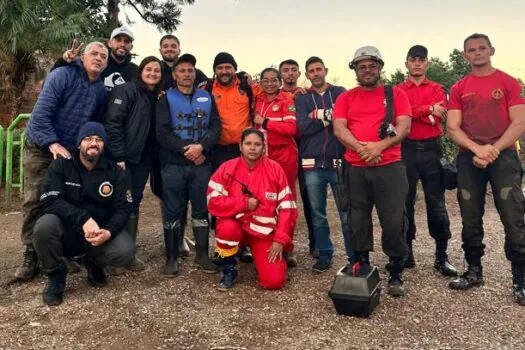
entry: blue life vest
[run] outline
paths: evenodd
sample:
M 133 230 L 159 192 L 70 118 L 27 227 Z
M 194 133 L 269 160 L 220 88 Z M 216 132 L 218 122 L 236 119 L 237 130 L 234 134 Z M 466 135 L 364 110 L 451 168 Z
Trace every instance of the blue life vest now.
M 208 92 L 200 89 L 195 89 L 193 96 L 191 101 L 177 89 L 169 89 L 167 92 L 167 98 L 169 106 L 173 132 L 181 138 L 186 140 L 190 140 L 194 142 L 198 141 L 208 133 L 209 129 L 212 105 L 212 99 Z

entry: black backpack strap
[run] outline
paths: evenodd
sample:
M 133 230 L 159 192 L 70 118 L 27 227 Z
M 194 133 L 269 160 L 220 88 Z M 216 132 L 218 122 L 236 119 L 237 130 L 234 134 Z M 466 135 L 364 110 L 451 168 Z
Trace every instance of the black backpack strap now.
M 245 76 L 245 72 L 241 72 L 237 73 L 237 75 L 238 79 L 239 77 L 240 83 L 239 88 L 246 93 L 249 101 L 249 115 L 251 120 L 253 121 L 254 117 L 254 110 L 253 112 L 254 107 L 253 105 L 254 95 L 253 91 Z
M 385 120 L 383 124 L 387 127 L 392 123 L 394 110 L 393 112 L 393 89 L 391 85 L 384 84 L 384 89 L 386 104 L 386 113 Z

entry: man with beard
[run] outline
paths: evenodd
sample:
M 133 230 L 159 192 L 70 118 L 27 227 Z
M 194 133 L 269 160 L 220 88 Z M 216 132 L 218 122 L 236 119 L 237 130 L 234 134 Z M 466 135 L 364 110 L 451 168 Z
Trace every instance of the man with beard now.
M 424 46 L 416 45 L 409 49 L 405 64 L 408 71 L 408 79 L 399 86 L 407 95 L 411 104 L 413 114 L 410 132 L 402 144 L 402 157 L 406 167 L 409 187 L 406 203 L 406 210 L 409 224 L 407 234 L 407 241 L 409 249 L 409 254 L 405 264 L 405 268 L 414 268 L 415 264 L 412 247 L 412 242 L 415 238 L 416 229 L 415 220 L 415 201 L 418 180 L 421 179 L 423 187 L 427 212 L 428 231 L 436 243 L 436 248 L 434 268 L 445 276 L 457 276 L 457 271 L 450 263 L 446 254 L 448 242 L 451 236 L 449 219 L 445 204 L 445 187 L 442 180 L 440 159 L 441 157 L 440 138 L 443 134 L 442 122 L 446 119 L 446 96 L 441 85 L 431 81 L 425 75 L 429 66 L 428 51 Z
M 312 247 L 319 253 L 319 258 L 313 266 L 314 272 L 324 272 L 330 268 L 334 249 L 330 237 L 330 229 L 327 218 L 327 187 L 331 186 L 333 195 L 348 195 L 337 193 L 338 181 L 338 171 L 342 171 L 341 159 L 344 153 L 344 148 L 334 135 L 332 124 L 332 118 L 333 106 L 339 96 L 346 90 L 342 87 L 332 86 L 326 82 L 327 69 L 322 59 L 314 56 L 309 58 L 305 65 L 306 75 L 311 84 L 306 94 L 297 96 L 295 100 L 297 108 L 297 123 L 301 141 L 299 149 L 303 174 L 312 212 L 313 227 L 316 246 Z M 337 207 L 341 222 L 346 252 L 350 263 L 353 253 L 349 241 L 348 208 L 340 207 L 340 201 L 336 201 Z
M 411 121 L 411 110 L 409 101 L 405 93 L 398 87 L 384 86 L 380 82 L 380 75 L 384 62 L 377 48 L 370 46 L 366 46 L 357 50 L 349 66 L 355 71 L 359 86 L 340 95 L 335 105 L 333 117 L 335 135 L 346 148 L 345 158 L 350 166 L 345 181 L 349 193 L 350 211 L 349 221 L 350 229 L 350 242 L 355 254 L 352 260 L 354 270 L 361 268 L 369 269 L 369 251 L 373 250 L 373 237 L 372 210 L 375 204 L 382 230 L 382 244 L 383 250 L 390 260 L 390 274 L 388 282 L 388 293 L 393 296 L 404 296 L 405 291 L 402 273 L 404 258 L 408 253 L 406 238 L 407 222 L 404 211 L 404 205 L 399 205 L 405 202 L 408 186 L 405 167 L 401 159 L 401 150 L 400 143 L 409 132 Z
M 44 214 L 35 224 L 33 242 L 42 266 L 42 270 L 47 276 L 43 297 L 44 304 L 57 305 L 62 302 L 66 283 L 67 270 L 63 258 L 85 254 L 84 262 L 88 275 L 88 284 L 93 287 L 102 287 L 108 283 L 104 270 L 104 266 L 127 266 L 132 262 L 134 255 L 134 243 L 131 237 L 124 229 L 132 207 L 131 192 L 124 173 L 115 163 L 110 161 L 103 156 L 104 146 L 108 140 L 102 124 L 94 122 L 86 122 L 79 131 L 76 144 L 79 150 L 71 159 L 58 158 L 50 166 L 42 186 L 42 194 L 40 198 Z
M 136 81 L 138 77 L 138 66 L 131 62 L 131 51 L 133 47 L 133 43 L 134 37 L 132 32 L 126 25 L 113 30 L 111 34 L 110 39 L 107 43 L 110 53 L 107 68 L 102 72 L 101 76 L 107 91 L 111 91 L 114 86 L 123 84 L 126 82 Z M 76 47 L 76 40 L 74 40 L 71 49 L 65 51 L 62 57 L 55 64 L 52 69 L 72 63 L 80 52 L 83 46 L 83 43 Z
M 240 156 L 239 145 L 242 131 L 248 127 L 252 126 L 252 105 L 254 97 L 261 93 L 260 87 L 255 83 L 249 84 L 243 74 L 236 74 L 237 68 L 237 64 L 233 56 L 226 52 L 220 52 L 215 58 L 213 63 L 214 79 L 207 84 L 206 88 L 213 97 L 217 107 L 222 126 L 222 132 L 218 143 L 214 148 L 210 158 L 213 172 L 217 170 L 222 163 Z M 243 249 L 240 254 L 242 262 L 252 262 L 253 260 L 247 249 Z
M 491 184 L 494 201 L 504 227 L 505 237 L 504 249 L 506 257 L 511 263 L 513 291 L 516 302 L 525 307 L 525 199 L 521 188 L 522 170 L 515 147 L 515 142 L 525 131 L 525 93 L 517 80 L 492 66 L 491 59 L 495 52 L 488 35 L 475 33 L 465 39 L 463 57 L 472 65 L 472 73 L 461 80 L 452 87 L 448 112 L 447 127 L 450 137 L 461 148 L 457 157 L 458 179 L 458 189 L 457 194 L 461 212 L 463 227 L 462 231 L 463 249 L 469 269 L 457 279 L 451 282 L 449 287 L 456 290 L 466 290 L 484 283 L 481 261 L 484 251 L 483 236 L 484 238 L 483 221 L 487 182 Z
M 282 80 L 282 85 L 281 90 L 289 93 L 296 97 L 307 92 L 304 88 L 297 86 L 298 80 L 301 74 L 298 62 L 292 59 L 283 60 L 279 65 L 279 70 Z M 310 253 L 315 256 L 316 255 L 315 244 L 315 240 L 313 228 L 311 210 L 303 172 L 301 164 L 301 160 L 299 157 L 298 172 L 298 180 L 300 193 L 303 205 L 303 210 L 308 231 Z M 294 256 L 288 253 L 287 260 L 290 268 L 297 264 Z M 296 143 L 300 149 L 301 136 L 298 130 L 296 137 Z
M 26 143 L 24 151 L 24 196 L 23 211 L 24 215 L 21 238 L 24 245 L 24 259 L 22 265 L 15 271 L 15 277 L 20 280 L 30 280 L 37 272 L 37 257 L 33 245 L 33 226 L 41 214 L 38 199 L 40 195 L 40 187 L 45 176 L 46 171 L 53 159 L 61 157 L 69 160 L 76 147 L 75 138 L 82 124 L 91 120 L 101 120 L 105 112 L 107 101 L 107 94 L 99 75 L 106 68 L 108 57 L 108 51 L 105 45 L 99 42 L 93 42 L 88 44 L 83 54 L 70 65 L 58 68 L 49 74 L 34 106 L 26 131 Z
M 174 87 L 173 68 L 179 57 L 181 51 L 180 44 L 180 40 L 175 36 L 171 34 L 166 34 L 160 40 L 160 46 L 159 51 L 163 60 L 162 65 L 163 87 L 166 92 L 170 88 Z M 196 76 L 195 83 L 195 87 L 199 88 L 206 84 L 208 78 L 201 70 L 195 69 Z

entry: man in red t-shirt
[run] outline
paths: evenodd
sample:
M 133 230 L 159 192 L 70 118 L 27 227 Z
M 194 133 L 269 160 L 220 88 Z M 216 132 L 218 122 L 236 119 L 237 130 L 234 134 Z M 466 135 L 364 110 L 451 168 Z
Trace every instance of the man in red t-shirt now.
M 524 220 L 525 200 L 521 187 L 522 170 L 515 148 L 515 142 L 525 131 L 525 96 L 521 87 L 517 80 L 492 66 L 491 59 L 495 51 L 488 37 L 483 34 L 473 34 L 464 41 L 464 57 L 472 67 L 472 73 L 461 80 L 452 87 L 448 110 L 447 128 L 451 138 L 461 148 L 457 158 L 458 178 L 458 200 L 460 205 L 463 225 L 462 234 L 465 257 L 469 265 L 468 270 L 460 277 L 449 284 L 451 289 L 464 290 L 483 284 L 481 258 L 484 254 L 483 235 L 483 216 L 487 182 L 491 184 L 494 201 L 504 227 L 505 237 L 505 252 L 507 259 L 511 261 L 513 280 L 513 292 L 517 302 L 525 307 L 525 224 Z
M 428 54 L 427 48 L 421 45 L 415 45 L 409 49 L 405 64 L 408 71 L 408 78 L 402 83 L 398 85 L 408 96 L 412 110 L 412 120 L 411 129 L 407 137 L 402 144 L 402 156 L 406 169 L 409 187 L 406 203 L 406 210 L 409 224 L 407 234 L 407 241 L 409 248 L 409 255 L 405 264 L 405 268 L 415 268 L 415 261 L 413 255 L 412 242 L 415 238 L 416 231 L 415 216 L 415 202 L 418 180 L 422 181 L 427 212 L 427 220 L 429 232 L 436 243 L 436 250 L 434 268 L 445 276 L 457 276 L 457 270 L 448 262 L 447 249 L 448 241 L 451 236 L 449 219 L 445 203 L 445 189 L 441 174 L 440 160 L 441 156 L 440 138 L 443 134 L 442 122 L 446 117 L 446 96 L 441 85 L 431 81 L 426 76 L 426 72 L 429 67 Z
M 373 249 L 372 210 L 375 204 L 382 229 L 382 242 L 383 250 L 390 259 L 390 274 L 388 284 L 388 293 L 394 296 L 403 296 L 405 292 L 402 276 L 403 263 L 408 252 L 406 240 L 407 221 L 403 204 L 407 194 L 408 186 L 405 167 L 401 159 L 401 150 L 400 143 L 409 132 L 411 121 L 411 108 L 406 94 L 398 87 L 393 87 L 393 113 L 391 123 L 385 122 L 388 105 L 385 88 L 380 82 L 380 73 L 384 65 L 382 58 L 376 47 L 366 46 L 357 50 L 349 67 L 355 70 L 359 86 L 340 95 L 335 104 L 333 115 L 334 134 L 346 148 L 345 159 L 350 165 L 345 181 L 349 194 L 350 208 L 349 213 L 350 243 L 355 252 L 353 269 L 369 265 L 368 253 Z

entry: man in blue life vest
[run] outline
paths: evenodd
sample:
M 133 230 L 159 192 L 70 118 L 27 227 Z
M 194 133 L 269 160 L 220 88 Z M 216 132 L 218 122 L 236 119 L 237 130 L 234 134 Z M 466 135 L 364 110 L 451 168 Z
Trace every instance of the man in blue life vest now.
M 207 91 L 194 88 L 196 74 L 195 66 L 196 60 L 193 55 L 186 54 L 179 57 L 173 71 L 176 87 L 167 91 L 165 95 L 158 100 L 156 112 L 156 128 L 158 141 L 161 147 L 160 156 L 162 169 L 161 173 L 163 185 L 162 194 L 165 207 L 164 224 L 164 231 L 166 250 L 166 264 L 164 273 L 168 278 L 178 274 L 178 242 L 182 233 L 182 222 L 188 194 L 192 209 L 192 224 L 196 246 L 196 262 L 205 272 L 212 273 L 217 272 L 217 268 L 208 257 L 209 228 L 206 198 L 207 185 L 213 171 L 209 160 L 210 150 L 215 146 L 221 134 L 221 122 L 213 99 Z

